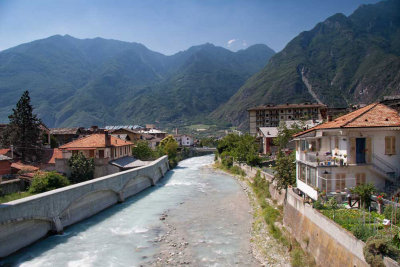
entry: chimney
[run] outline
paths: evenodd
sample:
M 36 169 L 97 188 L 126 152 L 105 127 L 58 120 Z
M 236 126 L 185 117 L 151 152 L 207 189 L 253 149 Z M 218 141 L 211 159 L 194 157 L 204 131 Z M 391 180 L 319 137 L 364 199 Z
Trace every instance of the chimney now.
M 111 146 L 111 137 L 108 132 L 109 131 L 104 131 L 105 137 L 105 146 L 107 147 Z

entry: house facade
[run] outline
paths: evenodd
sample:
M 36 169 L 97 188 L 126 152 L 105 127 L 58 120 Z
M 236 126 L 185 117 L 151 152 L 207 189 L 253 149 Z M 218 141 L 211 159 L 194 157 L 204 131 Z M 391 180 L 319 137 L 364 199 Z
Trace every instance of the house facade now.
M 120 171 L 117 168 L 109 164 L 109 162 L 123 157 L 132 156 L 132 149 L 134 144 L 128 141 L 123 140 L 109 134 L 107 130 L 103 133 L 98 133 L 87 136 L 71 142 L 64 145 L 59 148 L 61 150 L 62 154 L 61 158 L 56 158 L 55 161 L 57 171 L 65 173 L 69 173 L 68 160 L 75 154 L 82 153 L 85 157 L 94 159 L 95 167 L 95 177 L 99 177 Z
M 329 195 L 343 193 L 360 184 L 373 183 L 378 190 L 386 193 L 390 196 L 397 192 L 400 185 L 400 175 L 399 171 L 400 163 L 400 117 L 397 111 L 379 103 L 374 103 L 331 121 L 324 123 L 295 135 L 296 147 L 296 177 L 297 187 L 306 195 L 315 200 L 318 200 L 318 191 L 324 191 Z
M 174 138 L 177 142 L 179 146 L 184 146 L 188 147 L 189 146 L 193 146 L 195 141 L 194 137 L 190 135 L 182 134 L 177 134 L 179 135 L 174 135 Z

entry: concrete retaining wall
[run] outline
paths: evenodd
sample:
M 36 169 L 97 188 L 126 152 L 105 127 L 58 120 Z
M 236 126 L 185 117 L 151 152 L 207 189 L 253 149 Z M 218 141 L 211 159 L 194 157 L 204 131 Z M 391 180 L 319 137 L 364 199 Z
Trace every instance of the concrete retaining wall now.
M 91 216 L 135 194 L 156 183 L 169 170 L 168 160 L 167 156 L 165 156 L 146 166 L 102 177 L 85 182 L 65 187 L 0 205 L 0 257 L 4 257 L 28 245 L 45 236 L 50 232 L 62 232 L 64 227 L 68 226 Z
M 304 203 L 303 199 L 296 194 L 292 190 L 288 190 L 283 220 L 285 226 L 296 240 L 300 243 L 304 250 L 314 256 L 317 265 L 322 266 L 370 266 L 364 261 L 363 250 L 365 243 L 359 240 L 340 226 L 317 211 L 308 204 Z

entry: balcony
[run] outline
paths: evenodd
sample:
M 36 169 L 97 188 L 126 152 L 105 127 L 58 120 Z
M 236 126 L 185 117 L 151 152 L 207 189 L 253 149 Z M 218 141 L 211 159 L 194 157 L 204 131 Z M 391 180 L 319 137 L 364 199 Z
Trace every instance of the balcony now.
M 328 152 L 306 152 L 302 151 L 301 153 L 300 151 L 300 161 L 304 161 L 303 162 L 314 166 L 327 167 L 338 166 L 342 166 L 346 165 L 347 159 L 342 157 L 334 156 L 330 155 L 332 154 Z

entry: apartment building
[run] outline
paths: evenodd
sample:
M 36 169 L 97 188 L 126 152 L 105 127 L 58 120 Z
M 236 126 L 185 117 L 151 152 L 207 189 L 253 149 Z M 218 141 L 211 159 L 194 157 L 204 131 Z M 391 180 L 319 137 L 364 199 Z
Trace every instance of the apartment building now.
M 247 110 L 249 115 L 250 129 L 250 134 L 255 136 L 257 133 L 257 129 L 261 127 L 278 127 L 280 124 L 280 122 L 292 121 L 297 120 L 321 120 L 327 117 L 327 106 L 322 104 L 310 103 L 305 103 L 303 104 L 293 104 L 271 105 L 267 105 L 251 108 Z

